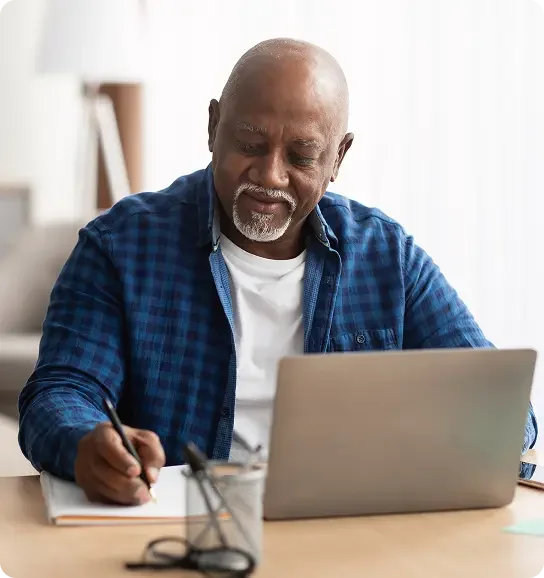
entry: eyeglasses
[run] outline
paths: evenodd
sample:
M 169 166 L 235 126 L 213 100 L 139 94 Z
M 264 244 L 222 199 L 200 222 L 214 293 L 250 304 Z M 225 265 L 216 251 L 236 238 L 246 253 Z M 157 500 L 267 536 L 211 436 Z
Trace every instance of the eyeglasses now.
M 131 570 L 151 569 L 158 570 L 181 569 L 197 571 L 206 576 L 219 576 L 223 578 L 246 578 L 251 575 L 255 568 L 255 560 L 249 553 L 235 548 L 225 547 L 220 547 L 208 549 L 201 549 L 193 548 L 185 539 L 178 537 L 164 537 L 152 541 L 147 544 L 141 561 L 128 563 L 124 566 Z M 180 552 L 175 553 L 175 546 L 181 546 Z

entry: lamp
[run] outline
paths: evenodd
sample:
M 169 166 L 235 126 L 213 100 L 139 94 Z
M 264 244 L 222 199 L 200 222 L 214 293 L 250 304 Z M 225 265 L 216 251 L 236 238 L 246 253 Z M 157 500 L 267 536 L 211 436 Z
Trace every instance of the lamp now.
M 45 9 L 41 39 L 37 56 L 37 73 L 70 75 L 76 78 L 81 82 L 84 104 L 84 119 L 79 152 L 78 187 L 81 192 L 81 208 L 84 214 L 96 211 L 97 159 L 98 147 L 101 148 L 113 202 L 117 202 L 131 190 L 117 122 L 112 101 L 107 95 L 100 93 L 100 85 L 105 83 L 130 84 L 142 82 L 145 77 L 146 67 L 145 0 L 45 0 Z

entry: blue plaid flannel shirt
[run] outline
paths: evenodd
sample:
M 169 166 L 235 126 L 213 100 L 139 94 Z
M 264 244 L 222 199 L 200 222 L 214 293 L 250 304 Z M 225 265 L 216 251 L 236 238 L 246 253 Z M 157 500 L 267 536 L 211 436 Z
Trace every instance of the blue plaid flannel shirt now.
M 19 398 L 21 449 L 35 467 L 72 480 L 79 439 L 106 418 L 101 406 L 104 395 L 112 399 L 124 424 L 155 431 L 161 438 L 169 465 L 183 462 L 182 445 L 190 439 L 215 459 L 229 457 L 234 414 L 236 362 L 233 344 L 233 317 L 228 274 L 219 243 L 219 224 L 211 167 L 178 179 L 164 191 L 131 195 L 85 226 L 53 289 L 44 324 L 38 362 Z M 405 348 L 492 347 L 455 291 L 450 287 L 436 265 L 395 222 L 380 212 L 335 194 L 327 193 L 311 216 L 303 294 L 304 344 L 305 352 L 337 352 Z M 538 428 L 531 405 L 526 428 L 525 447 L 534 446 Z

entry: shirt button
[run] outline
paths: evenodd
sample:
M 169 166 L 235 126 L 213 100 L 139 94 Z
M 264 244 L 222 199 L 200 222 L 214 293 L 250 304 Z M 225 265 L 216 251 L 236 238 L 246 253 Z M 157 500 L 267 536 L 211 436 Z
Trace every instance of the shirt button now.
M 230 415 L 230 411 L 228 407 L 222 407 L 221 412 L 221 416 L 224 418 L 228 418 Z
M 356 340 L 358 344 L 362 344 L 365 343 L 365 339 L 364 335 L 359 334 L 358 336 L 357 334 Z

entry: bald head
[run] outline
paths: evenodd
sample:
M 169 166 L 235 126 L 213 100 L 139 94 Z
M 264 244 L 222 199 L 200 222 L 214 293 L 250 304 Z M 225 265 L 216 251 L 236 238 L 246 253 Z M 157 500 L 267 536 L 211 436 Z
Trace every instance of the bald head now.
M 348 113 L 348 93 L 346 80 L 340 67 L 333 57 L 322 49 L 310 43 L 287 39 L 273 39 L 261 43 L 246 52 L 235 65 L 219 100 L 210 102 L 208 130 L 215 189 L 224 211 L 222 227 L 231 239 L 247 251 L 275 258 L 290 258 L 300 247 L 304 222 L 326 191 L 328 183 L 336 178 L 341 163 L 353 140 L 353 135 L 346 132 Z
M 308 42 L 286 38 L 276 38 L 261 42 L 245 52 L 235 65 L 222 92 L 221 101 L 235 98 L 245 91 L 250 90 L 253 84 L 266 80 L 276 82 L 285 82 L 292 91 L 299 90 L 301 85 L 312 85 L 316 96 L 327 102 L 336 114 L 342 131 L 347 131 L 349 104 L 349 94 L 346 78 L 339 64 L 332 55 L 320 47 Z

